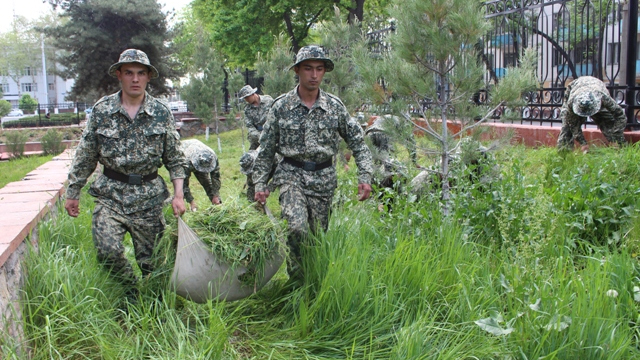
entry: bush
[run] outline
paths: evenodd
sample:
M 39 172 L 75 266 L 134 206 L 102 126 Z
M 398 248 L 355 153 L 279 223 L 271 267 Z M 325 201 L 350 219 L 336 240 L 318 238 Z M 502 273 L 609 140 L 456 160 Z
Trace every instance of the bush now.
M 49 129 L 41 139 L 42 149 L 46 155 L 57 155 L 61 153 L 64 149 L 62 142 L 63 138 L 62 134 L 58 131 L 54 129 Z
M 49 126 L 58 126 L 69 125 L 78 123 L 78 118 L 84 119 L 86 115 L 82 112 L 78 114 L 69 111 L 69 113 L 51 114 L 50 119 L 46 119 L 44 115 L 26 116 L 18 120 L 8 121 L 3 124 L 4 128 L 36 127 Z
M 19 101 L 19 108 L 27 112 L 33 113 L 37 107 L 38 103 L 36 99 L 32 98 L 29 94 L 23 94 Z
M 4 100 L 0 100 L 0 117 L 4 117 L 5 116 L 11 111 L 12 107 L 10 103 L 8 101 Z
M 8 152 L 12 155 L 13 158 L 21 158 L 24 154 L 25 144 L 28 140 L 28 136 L 25 132 L 17 131 L 11 131 L 6 134 Z

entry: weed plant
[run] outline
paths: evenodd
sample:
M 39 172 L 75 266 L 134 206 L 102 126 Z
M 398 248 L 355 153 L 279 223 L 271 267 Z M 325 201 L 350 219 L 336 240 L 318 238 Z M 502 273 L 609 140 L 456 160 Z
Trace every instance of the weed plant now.
M 62 143 L 63 137 L 62 133 L 54 129 L 49 129 L 41 139 L 42 148 L 45 154 L 50 155 L 56 155 L 60 154 L 64 150 L 64 146 Z
M 31 359 L 390 359 L 623 359 L 640 358 L 638 316 L 640 297 L 637 251 L 638 247 L 638 145 L 620 149 L 594 148 L 589 154 L 559 153 L 554 149 L 507 148 L 495 155 L 502 176 L 483 189 L 459 182 L 454 189 L 452 213 L 443 218 L 438 197 L 415 198 L 396 193 L 392 212 L 378 211 L 377 199 L 360 203 L 355 200 L 356 172 L 340 170 L 336 200 L 328 231 L 309 240 L 303 251 L 304 282 L 298 289 L 286 288 L 284 270 L 261 291 L 245 299 L 234 302 L 191 303 L 172 293 L 167 284 L 175 249 L 175 222 L 167 209 L 168 229 L 158 248 L 158 266 L 153 275 L 140 281 L 141 296 L 135 305 L 122 302 L 123 290 L 97 263 L 90 235 L 91 199 L 84 193 L 78 220 L 62 215 L 41 224 L 39 248 L 28 260 L 23 302 L 26 342 L 21 347 L 30 349 Z M 220 155 L 223 201 L 239 195 L 245 178 L 239 174 L 240 131 L 222 134 L 225 152 Z M 19 345 L 4 341 L 1 350 L 3 359 L 27 358 L 13 350 Z M 203 190 L 195 184 L 196 198 L 207 200 Z
M 7 149 L 13 158 L 21 158 L 24 154 L 25 149 L 25 145 L 29 137 L 27 133 L 22 131 L 14 131 L 6 134 L 6 141 Z

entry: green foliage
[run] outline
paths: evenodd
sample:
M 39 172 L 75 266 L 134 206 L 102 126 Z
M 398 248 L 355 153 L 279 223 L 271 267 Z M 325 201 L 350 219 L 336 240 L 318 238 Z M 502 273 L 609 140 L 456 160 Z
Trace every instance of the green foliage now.
M 65 147 L 62 142 L 63 138 L 63 134 L 55 129 L 49 129 L 42 138 L 41 141 L 42 149 L 46 155 L 56 155 L 61 154 Z
M 32 97 L 28 94 L 22 94 L 19 101 L 19 108 L 25 111 L 30 113 L 34 112 L 38 105 L 38 104 L 37 100 Z
M 365 42 L 360 29 L 360 25 L 357 20 L 353 23 L 349 23 L 341 18 L 339 9 L 336 8 L 334 17 L 329 21 L 324 22 L 319 30 L 321 37 L 320 42 L 327 51 L 334 64 L 334 70 L 325 74 L 323 89 L 328 92 L 338 96 L 346 106 L 348 111 L 353 114 L 355 110 L 361 108 L 363 104 L 363 98 L 354 90 L 360 86 L 360 79 L 352 57 L 353 52 L 357 51 L 356 47 L 364 47 Z
M 118 91 L 120 87 L 117 79 L 108 75 L 107 71 L 112 64 L 117 62 L 122 51 L 129 48 L 140 49 L 147 54 L 152 65 L 159 70 L 159 78 L 151 80 L 148 89 L 151 94 L 165 94 L 169 92 L 165 79 L 178 79 L 183 73 L 181 67 L 172 56 L 172 50 L 168 46 L 171 39 L 167 27 L 167 21 L 159 3 L 154 0 L 98 0 L 89 2 L 81 0 L 49 0 L 50 4 L 59 7 L 62 11 L 62 17 L 69 21 L 53 26 L 44 27 L 45 34 L 54 38 L 55 46 L 65 51 L 58 60 L 64 69 L 62 76 L 76 79 L 68 98 L 73 99 L 87 97 L 103 96 Z
M 627 184 L 613 188 L 614 194 L 628 201 L 638 192 L 638 145 L 619 149 L 596 149 L 588 154 L 561 155 L 554 148 L 533 150 L 522 147 L 502 149 L 493 160 L 502 170 L 502 179 L 496 179 L 488 189 L 467 189 L 467 182 L 455 187 L 460 195 L 453 201 L 477 206 L 468 210 L 458 205 L 449 217 L 442 216 L 438 196 L 418 201 L 397 195 L 392 213 L 377 211 L 374 201 L 356 202 L 357 172 L 339 170 L 339 186 L 328 232 L 309 239 L 303 251 L 304 284 L 298 289 L 286 288 L 284 268 L 266 287 L 251 297 L 233 302 L 191 303 L 177 296 L 166 286 L 175 254 L 176 221 L 167 206 L 167 231 L 158 248 L 158 269 L 138 284 L 141 294 L 136 304 L 126 304 L 122 297 L 126 289 L 98 265 L 91 239 L 91 216 L 94 203 L 85 190 L 81 199 L 81 214 L 76 220 L 62 214 L 39 226 L 39 252 L 32 252 L 24 264 L 28 270 L 21 304 L 24 311 L 25 341 L 30 344 L 32 359 L 68 358 L 277 359 L 429 359 L 513 359 L 637 359 L 640 331 L 637 320 L 640 301 L 638 256 L 617 246 L 635 240 L 637 223 L 638 204 L 632 203 L 633 219 L 621 217 L 622 242 L 603 246 L 585 243 L 584 248 L 575 247 L 575 229 L 565 226 L 571 212 L 559 202 L 560 194 L 574 189 L 564 181 L 583 181 L 585 189 L 616 180 Z M 228 150 L 219 156 L 223 184 L 223 203 L 238 198 L 245 179 L 238 171 L 237 160 L 241 154 L 239 130 L 220 135 Z M 21 358 L 7 340 L 0 340 L 4 358 Z M 204 190 L 195 184 L 197 202 L 208 203 Z M 277 212 L 277 193 L 268 198 Z M 615 211 L 622 203 L 610 202 Z
M 27 174 L 52 159 L 52 156 L 28 156 L 30 157 L 15 158 L 8 162 L 0 162 L 0 189 L 11 182 L 22 180 Z
M 12 108 L 11 103 L 5 100 L 0 100 L 0 117 L 4 117 L 5 116 L 11 111 Z
M 83 111 L 78 114 L 69 112 L 67 113 L 51 114 L 49 119 L 46 119 L 43 114 L 23 117 L 19 119 L 4 122 L 3 125 L 6 128 L 35 127 L 50 126 L 59 126 L 75 124 L 79 123 L 80 119 L 84 119 L 86 115 Z
M 22 131 L 12 131 L 6 133 L 6 143 L 8 152 L 11 154 L 12 158 L 21 158 L 24 154 L 25 149 L 25 145 L 29 137 L 27 133 Z
M 257 56 L 256 67 L 258 74 L 264 78 L 264 84 L 262 88 L 264 94 L 271 95 L 274 99 L 281 94 L 288 92 L 295 86 L 294 72 L 288 69 L 293 63 L 296 54 L 291 51 L 291 42 L 284 33 L 280 33 L 274 40 L 274 45 L 265 57 L 261 52 Z
M 258 53 L 267 54 L 273 45 L 275 35 L 284 31 L 291 42 L 294 52 L 304 45 L 309 34 L 309 29 L 315 24 L 330 18 L 332 9 L 336 1 L 330 0 L 307 1 L 303 0 L 250 0 L 241 2 L 229 0 L 195 0 L 193 4 L 195 16 L 207 25 L 207 30 L 216 47 L 229 57 L 230 63 L 252 68 Z M 352 5 L 352 1 L 345 1 L 348 6 Z M 344 8 L 342 2 L 337 3 Z

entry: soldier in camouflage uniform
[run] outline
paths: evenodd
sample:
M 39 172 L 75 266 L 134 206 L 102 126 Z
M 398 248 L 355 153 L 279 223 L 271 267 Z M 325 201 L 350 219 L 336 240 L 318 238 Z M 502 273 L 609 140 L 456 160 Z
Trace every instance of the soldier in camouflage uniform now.
M 373 147 L 377 150 L 373 160 L 383 163 L 395 153 L 395 148 L 392 135 L 395 133 L 403 137 L 402 141 L 407 149 L 412 163 L 417 167 L 417 159 L 416 144 L 412 129 L 403 129 L 403 125 L 398 117 L 387 114 L 379 117 L 370 125 L 365 128 L 365 138 L 369 138 Z
M 250 143 L 250 151 L 258 148 L 260 135 L 261 135 L 268 111 L 273 102 L 273 98 L 268 95 L 257 95 L 257 88 L 253 88 L 249 85 L 246 85 L 240 89 L 238 96 L 240 100 L 244 99 L 247 103 L 244 112 L 244 122 L 248 132 L 247 136 Z M 246 182 L 247 197 L 250 201 L 254 201 L 255 195 L 255 185 L 249 175 Z
M 182 149 L 186 157 L 188 164 L 186 171 L 183 189 L 184 189 L 184 198 L 190 205 L 191 211 L 196 211 L 197 207 L 189 186 L 190 178 L 192 172 L 203 187 L 212 204 L 217 205 L 221 204 L 219 192 L 221 186 L 220 173 L 217 157 L 214 151 L 209 147 L 197 139 L 182 140 Z
M 610 95 L 604 83 L 599 79 L 589 76 L 582 76 L 572 82 L 565 91 L 561 113 L 562 127 L 557 143 L 558 149 L 573 149 L 575 139 L 580 143 L 582 151 L 587 152 L 589 147 L 581 129 L 587 117 L 591 117 L 608 141 L 621 145 L 625 143 L 623 132 L 626 125 L 626 118 L 623 110 Z
M 138 49 L 128 49 L 121 54 L 118 62 L 110 67 L 109 74 L 119 79 L 122 88 L 118 93 L 101 98 L 93 108 L 93 113 L 84 130 L 68 176 L 67 198 L 65 208 L 70 216 L 77 217 L 79 213 L 79 199 L 82 188 L 96 168 L 98 161 L 105 169 L 90 186 L 89 194 L 95 197 L 96 205 L 93 213 L 92 232 L 98 260 L 125 284 L 129 286 L 129 294 L 135 294 L 136 279 L 131 264 L 126 260 L 123 241 L 126 232 L 130 232 L 135 252 L 135 257 L 144 276 L 152 272 L 151 256 L 156 243 L 166 227 L 161 207 L 170 194 L 164 181 L 157 171 L 163 164 L 168 170 L 175 190 L 172 204 L 174 215 L 179 216 L 184 213 L 183 184 L 187 163 L 180 146 L 179 136 L 175 129 L 175 121 L 167 105 L 149 95 L 145 89 L 150 79 L 159 76 L 156 68 L 151 65 L 146 54 Z
M 313 233 L 327 229 L 332 198 L 337 185 L 336 171 L 332 159 L 338 151 L 340 137 L 344 139 L 353 153 L 359 172 L 358 196 L 361 201 L 369 197 L 371 190 L 372 161 L 370 152 L 363 139 L 363 132 L 358 123 L 352 119 L 340 99 L 321 90 L 320 85 L 325 72 L 333 70 L 334 64 L 326 55 L 323 48 L 311 44 L 300 49 L 292 66 L 299 79 L 299 84 L 291 91 L 277 98 L 269 111 L 260 140 L 260 150 L 255 161 L 253 179 L 256 184 L 256 201 L 264 204 L 270 193 L 266 186 L 274 155 L 281 154 L 284 158 L 278 164 L 274 177 L 274 185 L 280 187 L 280 201 L 282 217 L 287 221 L 290 253 L 288 270 L 291 279 L 297 281 L 302 274 L 300 268 L 301 246 L 309 230 Z

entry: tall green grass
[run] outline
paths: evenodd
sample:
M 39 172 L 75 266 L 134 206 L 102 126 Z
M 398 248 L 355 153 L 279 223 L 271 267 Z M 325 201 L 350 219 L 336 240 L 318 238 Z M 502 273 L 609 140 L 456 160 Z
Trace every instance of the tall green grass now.
M 34 156 L 22 157 L 17 159 L 13 159 L 9 161 L 4 161 L 0 162 L 0 189 L 11 182 L 19 181 L 32 171 L 41 165 L 51 160 L 53 156 L 51 155 L 47 155 L 45 156 Z
M 141 294 L 137 304 L 125 303 L 122 290 L 96 262 L 90 233 L 91 199 L 84 193 L 81 216 L 75 220 L 63 215 L 41 225 L 39 249 L 27 261 L 29 276 L 25 284 L 23 302 L 27 343 L 33 359 L 486 359 L 638 359 L 640 285 L 638 277 L 638 161 L 638 146 L 619 149 L 598 148 L 588 154 L 559 154 L 553 149 L 509 148 L 496 155 L 502 176 L 487 189 L 460 180 L 454 189 L 452 216 L 442 218 L 437 195 L 419 201 L 401 194 L 395 197 L 392 213 L 378 212 L 376 201 L 355 202 L 355 171 L 340 171 L 340 182 L 328 232 L 310 240 L 303 250 L 304 284 L 293 291 L 285 285 L 284 271 L 257 294 L 236 302 L 191 303 L 171 293 L 167 284 L 175 250 L 175 222 L 167 209 L 168 230 L 158 250 L 158 271 L 140 282 Z M 218 152 L 222 171 L 222 199 L 239 196 L 244 181 L 237 162 L 241 153 L 239 130 L 222 135 L 223 152 Z M 7 341 L 2 346 L 3 358 L 21 358 Z M 206 201 L 203 190 L 194 182 L 198 201 Z M 269 205 L 277 211 L 277 196 L 271 196 Z

